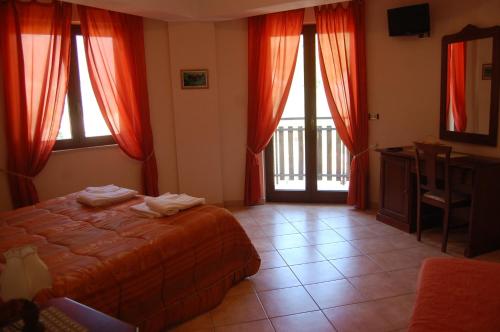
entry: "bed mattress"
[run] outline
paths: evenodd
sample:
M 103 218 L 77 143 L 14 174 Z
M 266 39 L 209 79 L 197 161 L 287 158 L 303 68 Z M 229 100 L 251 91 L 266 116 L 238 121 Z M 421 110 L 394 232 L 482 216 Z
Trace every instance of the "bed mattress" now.
M 256 273 L 260 265 L 260 258 L 242 227 L 228 210 L 210 205 L 199 206 L 168 217 L 153 219 L 139 217 L 128 208 L 143 201 L 141 197 L 106 208 L 88 208 L 76 202 L 76 193 L 16 210 L 0 213 L 0 253 L 10 248 L 30 244 L 37 245 L 39 255 L 47 265 L 53 278 L 53 288 L 39 292 L 36 299 L 41 302 L 54 297 L 67 297 L 133 324 L 146 331 L 156 331 L 188 319 L 212 308 L 220 302 L 229 288 L 246 277 Z M 5 262 L 2 255 L 0 259 L 0 270 Z

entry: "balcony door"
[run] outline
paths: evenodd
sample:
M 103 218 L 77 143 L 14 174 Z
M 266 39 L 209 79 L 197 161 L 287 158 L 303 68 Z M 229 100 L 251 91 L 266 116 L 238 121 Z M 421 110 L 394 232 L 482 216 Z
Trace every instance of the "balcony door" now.
M 338 136 L 327 102 L 321 75 L 318 55 L 317 40 L 314 26 L 305 26 L 300 41 L 296 66 L 288 99 L 281 120 L 265 153 L 266 201 L 298 202 L 339 203 L 346 203 L 349 176 L 350 156 L 348 151 Z

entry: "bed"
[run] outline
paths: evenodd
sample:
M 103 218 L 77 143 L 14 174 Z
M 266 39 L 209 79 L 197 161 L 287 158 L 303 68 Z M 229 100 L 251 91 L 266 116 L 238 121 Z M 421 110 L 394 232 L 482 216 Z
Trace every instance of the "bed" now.
M 232 286 L 246 277 L 256 273 L 260 265 L 260 258 L 242 227 L 228 210 L 210 205 L 203 205 L 179 213 L 173 216 L 155 219 L 141 218 L 131 211 L 129 207 L 142 201 L 142 197 L 105 208 L 87 208 L 76 202 L 76 193 L 20 209 L 0 213 L 0 254 L 10 248 L 28 244 L 36 244 L 40 256 L 47 265 L 53 278 L 53 288 L 38 293 L 37 300 L 43 302 L 50 298 L 65 296 L 140 327 L 143 331 L 158 331 L 193 317 L 216 306 Z M 3 255 L 0 259 L 0 270 L 5 262 Z

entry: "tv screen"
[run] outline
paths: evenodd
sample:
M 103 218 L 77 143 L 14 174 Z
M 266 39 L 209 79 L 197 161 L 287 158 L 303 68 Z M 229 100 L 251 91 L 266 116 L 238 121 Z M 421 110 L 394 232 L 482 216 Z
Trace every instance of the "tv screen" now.
M 388 12 L 389 36 L 401 36 L 418 35 L 422 37 L 425 35 L 430 36 L 429 3 L 424 4 L 421 4 L 403 7 L 388 9 L 387 14 Z

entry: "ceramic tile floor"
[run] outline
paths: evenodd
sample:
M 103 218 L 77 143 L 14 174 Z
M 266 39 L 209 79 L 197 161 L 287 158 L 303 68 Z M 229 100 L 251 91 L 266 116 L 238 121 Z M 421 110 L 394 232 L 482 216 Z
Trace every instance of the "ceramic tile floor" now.
M 424 258 L 443 256 L 463 256 L 464 230 L 452 231 L 449 240 L 449 255 L 440 252 L 441 230 L 435 229 L 424 232 L 422 243 L 416 241 L 415 235 L 410 235 L 376 221 L 374 212 L 358 212 L 344 205 L 273 204 L 231 210 L 244 228 L 261 256 L 262 263 L 260 271 L 255 275 L 241 282 L 230 290 L 220 305 L 211 311 L 177 327 L 173 331 L 253 332 L 336 331 L 405 331 L 412 311 L 419 268 Z M 500 250 L 477 258 L 500 262 Z

